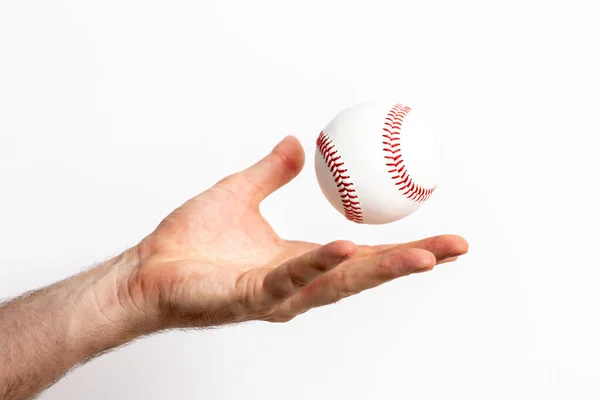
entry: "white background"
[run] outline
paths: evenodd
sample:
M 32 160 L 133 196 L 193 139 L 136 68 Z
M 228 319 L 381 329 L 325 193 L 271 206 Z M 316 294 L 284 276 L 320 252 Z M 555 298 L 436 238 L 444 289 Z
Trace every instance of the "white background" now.
M 7 298 L 69 276 L 122 251 L 150 232 L 167 212 L 222 177 L 259 159 L 285 134 L 296 134 L 307 150 L 307 168 L 294 182 L 268 200 L 262 209 L 279 233 L 286 238 L 325 241 L 342 238 L 369 243 L 405 241 L 442 233 L 458 233 L 470 240 L 470 253 L 457 263 L 440 266 L 430 273 L 405 278 L 329 307 L 315 310 L 286 324 L 258 323 L 207 331 L 175 332 L 146 338 L 97 359 L 74 372 L 43 395 L 42 399 L 486 399 L 529 398 L 560 399 L 596 399 L 600 397 L 600 305 L 598 247 L 598 156 L 600 69 L 598 12 L 593 1 L 252 1 L 2 1 L 0 12 L 0 297 Z M 386 226 L 356 226 L 344 220 L 319 193 L 312 163 L 317 132 L 343 107 L 389 95 L 428 112 L 437 136 L 444 173 L 438 190 L 429 203 L 406 219 Z

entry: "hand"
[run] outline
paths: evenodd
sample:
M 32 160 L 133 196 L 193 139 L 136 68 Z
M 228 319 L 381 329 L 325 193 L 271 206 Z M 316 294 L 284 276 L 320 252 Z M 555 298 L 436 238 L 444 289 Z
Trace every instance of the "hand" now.
M 399 277 L 432 269 L 437 264 L 453 260 L 467 252 L 468 245 L 462 237 L 451 235 L 440 236 L 405 244 L 372 246 L 358 246 L 348 241 L 338 241 L 325 245 L 281 239 L 259 213 L 259 204 L 267 196 L 294 178 L 304 166 L 304 153 L 296 138 L 288 137 L 276 146 L 271 153 L 250 168 L 227 177 L 205 192 L 188 201 L 163 220 L 156 230 L 137 246 L 139 262 L 119 286 L 119 293 L 126 293 L 130 304 L 135 305 L 135 309 L 156 317 L 161 327 L 200 327 L 252 320 L 285 322 L 312 308 L 332 303 Z

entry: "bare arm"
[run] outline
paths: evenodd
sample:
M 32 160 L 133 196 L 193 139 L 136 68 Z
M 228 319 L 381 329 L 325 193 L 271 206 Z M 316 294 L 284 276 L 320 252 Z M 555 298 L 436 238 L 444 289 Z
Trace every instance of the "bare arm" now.
M 400 277 L 433 269 L 435 265 L 454 260 L 467 251 L 467 242 L 459 236 L 443 235 L 408 243 L 362 246 L 341 239 L 325 245 L 283 239 L 277 235 L 260 213 L 259 204 L 267 196 L 294 178 L 303 166 L 304 154 L 297 140 L 287 137 L 268 155 L 247 169 L 227 177 L 208 190 L 189 200 L 164 219 L 155 230 L 132 249 L 100 266 L 67 280 L 6 304 L 0 308 L 0 400 L 21 400 L 33 397 L 74 367 L 109 349 L 117 347 L 143 335 L 169 328 L 214 326 L 253 320 L 285 322 L 313 308 L 332 303 Z
M 130 319 L 132 315 L 124 312 L 124 307 L 112 293 L 117 276 L 137 264 L 136 251 L 130 251 L 90 270 L 71 278 L 13 300 L 0 307 L 0 400 L 30 399 L 57 380 L 72 368 L 102 352 L 128 342 L 142 332 L 140 323 Z

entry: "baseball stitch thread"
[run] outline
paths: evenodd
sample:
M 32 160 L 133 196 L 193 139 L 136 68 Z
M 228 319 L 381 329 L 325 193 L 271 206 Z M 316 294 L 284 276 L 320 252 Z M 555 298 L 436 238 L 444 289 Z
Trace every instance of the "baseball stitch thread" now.
M 383 137 L 384 151 L 389 154 L 385 155 L 386 165 L 390 168 L 388 172 L 392 175 L 391 177 L 400 191 L 409 199 L 418 202 L 424 202 L 431 196 L 436 187 L 426 188 L 415 183 L 407 171 L 402 154 L 402 150 L 400 144 L 400 138 L 401 130 L 404 119 L 411 110 L 410 107 L 397 104 L 388 112 L 385 121 L 383 131 Z
M 319 151 L 331 172 L 339 192 L 345 215 L 348 220 L 358 223 L 363 223 L 363 217 L 359 201 L 347 170 L 332 140 L 326 132 L 322 131 L 317 140 L 317 147 Z

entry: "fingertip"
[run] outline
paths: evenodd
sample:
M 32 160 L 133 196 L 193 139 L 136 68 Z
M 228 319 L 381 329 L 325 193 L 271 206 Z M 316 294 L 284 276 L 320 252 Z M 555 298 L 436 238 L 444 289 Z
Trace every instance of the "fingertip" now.
M 430 271 L 438 264 L 436 257 L 433 254 L 429 253 L 429 256 L 424 255 L 420 255 L 420 260 L 414 264 L 411 273 L 420 273 Z
M 293 135 L 287 135 L 274 147 L 276 148 L 281 145 L 288 145 L 301 147 L 300 141 Z
M 341 259 L 345 259 L 350 257 L 357 253 L 357 246 L 353 242 L 344 240 L 339 240 L 330 243 L 325 246 L 334 256 Z
M 410 249 L 401 249 L 390 254 L 389 262 L 393 264 L 396 269 L 401 269 L 401 272 L 408 273 L 415 271 L 420 271 L 432 269 L 436 264 L 437 261 L 435 255 L 426 250 L 418 248 L 412 248 Z
M 460 236 L 457 236 L 459 252 L 462 255 L 467 254 L 469 250 L 469 244 L 467 240 Z
M 413 249 L 415 250 L 412 255 L 412 262 L 417 268 L 415 269 L 432 268 L 437 264 L 437 260 L 434 254 L 426 250 L 418 249 Z
M 466 240 L 460 236 L 457 235 L 445 234 L 424 239 L 409 243 L 405 245 L 400 245 L 399 248 L 416 248 L 428 251 L 432 253 L 436 257 L 439 262 L 449 257 L 459 256 L 465 254 L 468 250 L 468 244 Z
M 301 171 L 305 162 L 305 156 L 303 148 L 296 136 L 288 135 L 273 148 L 272 153 L 279 157 L 286 168 L 294 173 L 294 175 Z
M 235 192 L 249 197 L 251 203 L 258 205 L 263 200 L 272 193 L 288 183 L 298 175 L 304 166 L 304 152 L 297 138 L 291 136 L 287 136 L 274 147 L 271 152 L 251 166 L 240 172 L 235 175 L 235 179 L 230 179 L 230 184 L 235 187 Z
M 462 236 L 453 234 L 445 235 L 445 237 L 452 243 L 453 255 L 456 256 L 462 255 L 467 253 L 469 249 L 469 245 L 466 239 Z
M 350 257 L 354 255 L 356 253 L 358 249 L 356 244 L 350 241 L 344 240 L 336 241 L 341 253 L 344 257 Z

